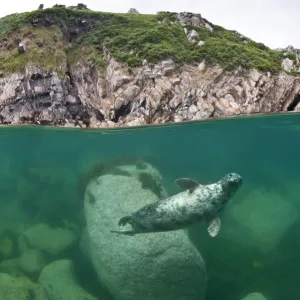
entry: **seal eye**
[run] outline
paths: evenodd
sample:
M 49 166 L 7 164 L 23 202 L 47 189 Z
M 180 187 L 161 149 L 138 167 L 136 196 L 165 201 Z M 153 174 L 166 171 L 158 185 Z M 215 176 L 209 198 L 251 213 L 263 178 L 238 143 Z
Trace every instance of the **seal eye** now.
M 229 173 L 229 181 L 232 183 L 234 183 L 237 179 L 234 173 Z

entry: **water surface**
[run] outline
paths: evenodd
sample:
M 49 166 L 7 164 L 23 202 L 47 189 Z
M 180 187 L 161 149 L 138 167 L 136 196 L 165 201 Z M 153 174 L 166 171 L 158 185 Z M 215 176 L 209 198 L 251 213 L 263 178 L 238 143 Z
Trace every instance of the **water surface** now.
M 239 300 L 248 293 L 261 292 L 269 300 L 298 299 L 300 292 L 300 218 L 300 170 L 299 150 L 300 146 L 300 115 L 296 114 L 237 118 L 205 122 L 111 130 L 78 130 L 59 128 L 31 127 L 0 127 L 0 196 L 0 226 L 10 229 L 16 241 L 23 229 L 38 223 L 46 223 L 52 226 L 63 226 L 67 220 L 81 226 L 85 219 L 81 216 L 83 196 L 80 190 L 80 181 L 86 170 L 101 162 L 117 159 L 126 160 L 144 160 L 152 164 L 161 172 L 164 185 L 170 195 L 180 191 L 174 182 L 179 177 L 190 177 L 204 184 L 215 182 L 229 172 L 237 172 L 243 177 L 244 183 L 242 188 L 227 207 L 222 216 L 222 228 L 218 237 L 213 239 L 207 235 L 205 225 L 196 226 L 189 231 L 190 238 L 197 247 L 205 260 L 209 277 L 206 300 Z M 100 299 L 112 299 L 104 287 L 99 287 L 92 267 L 87 263 L 76 246 L 63 253 L 60 258 L 69 258 L 74 262 L 77 275 L 81 286 Z M 4 250 L 6 240 L 1 234 L 0 239 L 0 262 L 20 256 L 20 250 L 15 250 L 8 254 Z

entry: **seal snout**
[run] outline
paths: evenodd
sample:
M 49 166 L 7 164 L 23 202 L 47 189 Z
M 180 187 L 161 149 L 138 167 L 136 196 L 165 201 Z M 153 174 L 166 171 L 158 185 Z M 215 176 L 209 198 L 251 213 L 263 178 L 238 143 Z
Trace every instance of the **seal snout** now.
M 231 172 L 232 173 L 229 173 L 225 176 L 223 180 L 227 183 L 227 185 L 234 187 L 239 187 L 242 183 L 243 182 L 242 178 L 239 174 Z
M 239 174 L 235 173 L 230 173 L 228 174 L 229 180 L 229 181 L 233 182 L 237 182 L 238 183 L 242 182 L 242 178 Z

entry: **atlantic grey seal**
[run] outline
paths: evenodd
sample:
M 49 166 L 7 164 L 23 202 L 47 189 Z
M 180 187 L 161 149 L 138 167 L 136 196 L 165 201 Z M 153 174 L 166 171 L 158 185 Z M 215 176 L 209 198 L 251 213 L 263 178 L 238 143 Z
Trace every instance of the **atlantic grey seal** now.
M 117 224 L 120 226 L 131 225 L 132 229 L 116 230 L 111 230 L 111 232 L 129 235 L 133 235 L 143 233 L 161 232 L 177 230 L 186 228 L 191 225 L 198 223 L 204 220 L 209 223 L 207 230 L 210 236 L 214 237 L 218 235 L 221 227 L 221 221 L 219 217 L 219 213 L 242 185 L 242 178 L 239 174 L 233 173 L 229 173 L 216 183 L 206 185 L 202 185 L 193 179 L 185 178 L 178 179 L 175 181 L 178 186 L 185 190 L 168 198 L 154 202 L 141 208 L 130 215 L 122 217 Z

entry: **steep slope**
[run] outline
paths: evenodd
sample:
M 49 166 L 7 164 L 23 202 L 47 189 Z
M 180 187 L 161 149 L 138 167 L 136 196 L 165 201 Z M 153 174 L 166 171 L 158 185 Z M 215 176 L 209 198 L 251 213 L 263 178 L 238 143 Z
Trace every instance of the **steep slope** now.
M 296 109 L 298 101 L 297 96 L 300 90 L 298 71 L 299 66 L 298 53 L 295 49 L 272 50 L 264 45 L 251 40 L 234 31 L 230 31 L 209 22 L 198 14 L 161 12 L 155 15 L 142 15 L 135 13 L 119 14 L 95 12 L 77 7 L 56 7 L 54 8 L 13 15 L 0 19 L 0 122 L 7 124 L 31 123 L 70 126 L 95 127 L 159 123 L 175 121 L 204 119 L 208 117 L 261 112 L 273 112 Z

